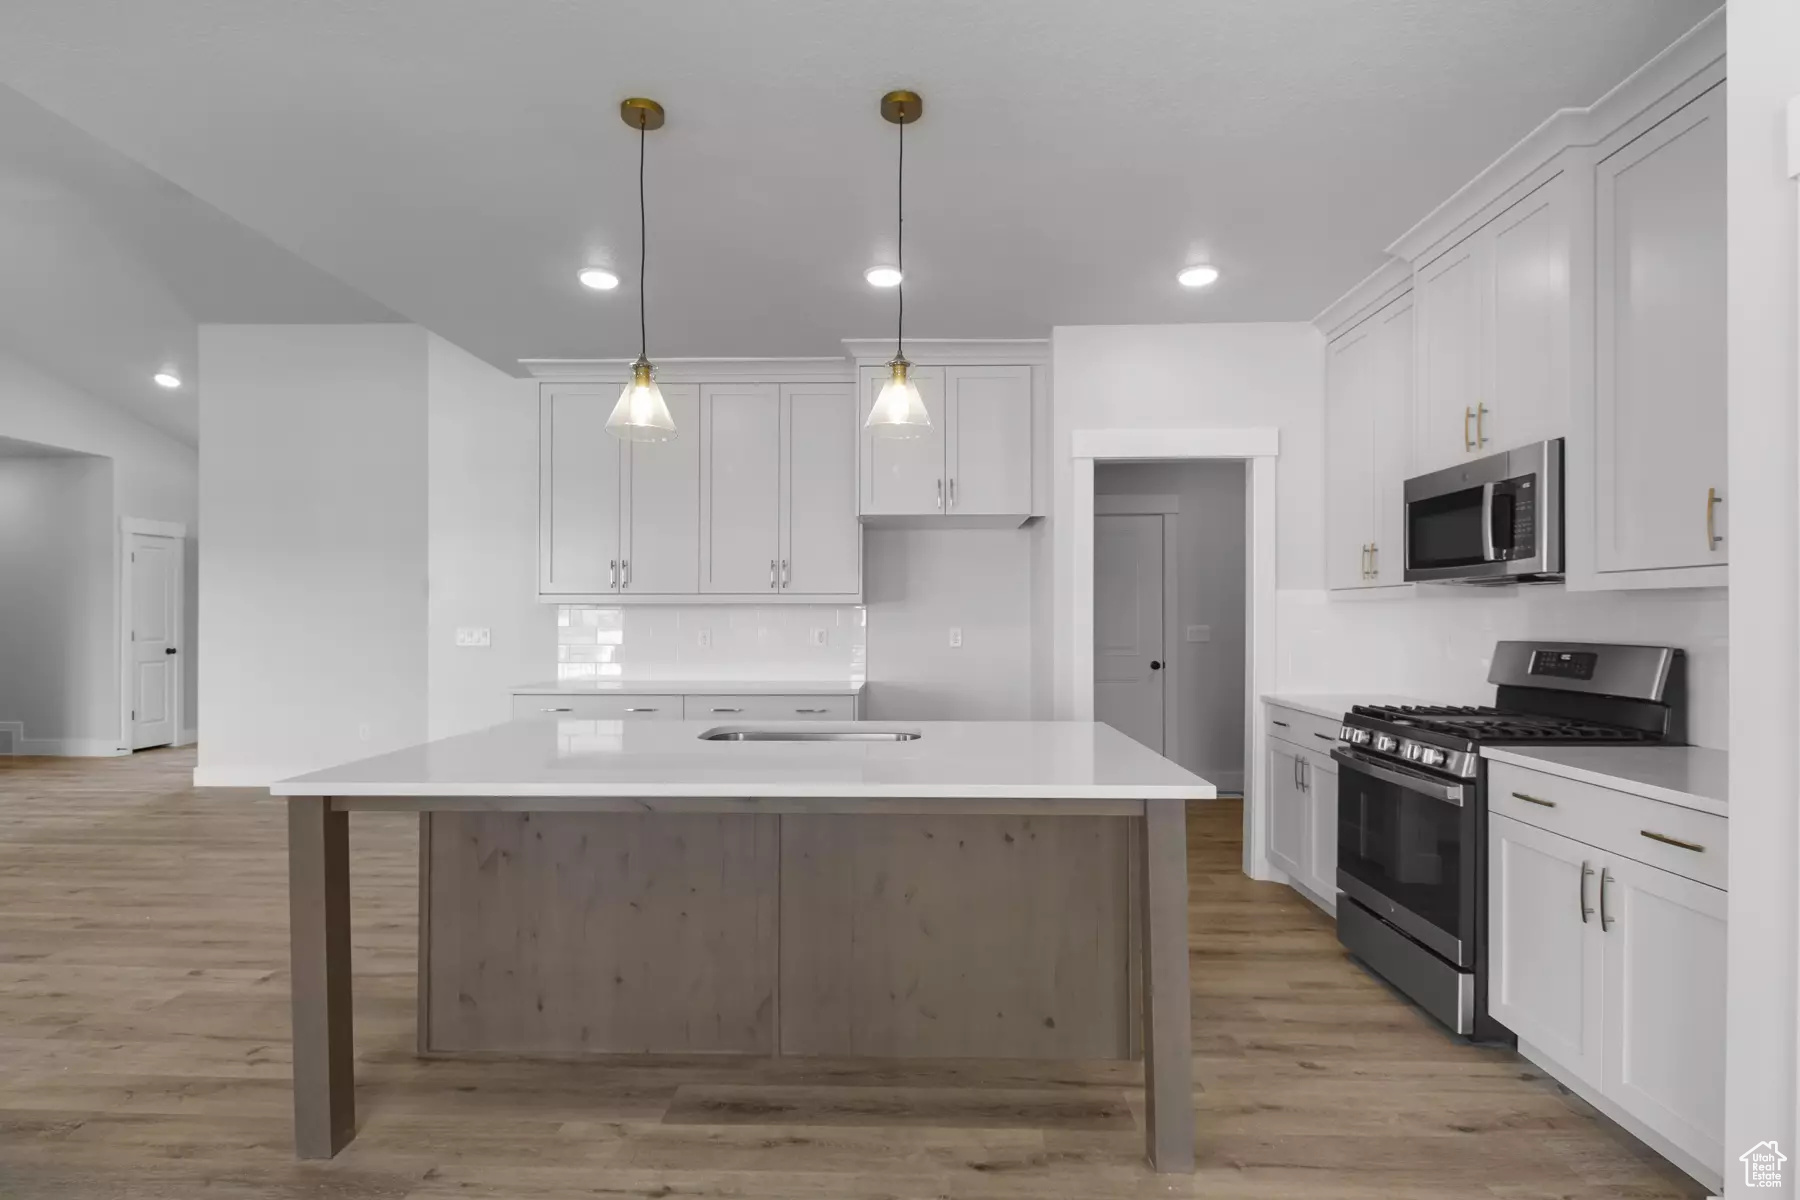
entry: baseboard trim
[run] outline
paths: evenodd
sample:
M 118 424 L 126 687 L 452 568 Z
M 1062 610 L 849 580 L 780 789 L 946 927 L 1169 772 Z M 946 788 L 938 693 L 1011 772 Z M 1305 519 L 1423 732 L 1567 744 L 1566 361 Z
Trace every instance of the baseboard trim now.
M 0 736 L 4 736 L 4 745 L 11 747 L 6 752 L 9 756 L 24 757 L 120 757 L 130 752 L 109 739 L 74 738 L 29 738 L 25 736 L 23 723 L 18 721 L 0 721 Z
M 177 747 L 192 745 L 197 742 L 197 730 L 193 729 L 187 729 L 181 731 L 173 745 Z

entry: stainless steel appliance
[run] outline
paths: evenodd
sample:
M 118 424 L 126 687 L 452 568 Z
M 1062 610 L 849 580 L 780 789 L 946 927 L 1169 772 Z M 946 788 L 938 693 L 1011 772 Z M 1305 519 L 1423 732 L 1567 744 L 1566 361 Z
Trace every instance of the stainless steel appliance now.
M 1562 576 L 1563 569 L 1562 475 L 1563 439 L 1552 439 L 1410 479 L 1404 485 L 1405 518 L 1404 581 L 1513 582 Z
M 1493 707 L 1357 706 L 1344 716 L 1334 757 L 1338 764 L 1338 939 L 1360 960 L 1456 1032 L 1482 1040 L 1509 1040 L 1511 1033 L 1488 1016 L 1486 1003 L 1487 785 L 1481 746 L 1504 744 L 1684 742 L 1685 734 L 1684 657 L 1678 649 L 1645 646 L 1511 641 L 1498 643 L 1488 680 L 1498 687 Z

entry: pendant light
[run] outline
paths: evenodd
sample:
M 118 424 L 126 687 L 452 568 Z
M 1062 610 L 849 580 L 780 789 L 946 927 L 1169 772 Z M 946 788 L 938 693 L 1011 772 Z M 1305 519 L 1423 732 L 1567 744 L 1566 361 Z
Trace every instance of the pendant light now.
M 676 438 L 677 430 L 671 414 L 654 379 L 652 365 L 647 358 L 647 327 L 645 290 L 647 249 L 647 221 L 645 195 L 645 151 L 648 132 L 662 127 L 665 119 L 664 109 L 657 101 L 640 98 L 629 98 L 620 103 L 623 122 L 640 132 L 639 169 L 640 249 L 639 301 L 640 307 L 640 354 L 632 366 L 632 379 L 625 386 L 606 424 L 607 431 L 625 441 L 659 442 Z
M 889 363 L 890 375 L 866 419 L 865 428 L 878 437 L 897 439 L 923 437 L 931 431 L 931 421 L 917 387 L 909 378 L 909 364 L 903 352 L 904 304 L 903 242 L 904 158 L 904 128 L 921 116 L 922 102 L 918 94 L 908 91 L 892 91 L 883 96 L 879 107 L 883 117 L 898 127 L 896 273 L 900 278 L 896 285 L 897 303 L 896 354 Z

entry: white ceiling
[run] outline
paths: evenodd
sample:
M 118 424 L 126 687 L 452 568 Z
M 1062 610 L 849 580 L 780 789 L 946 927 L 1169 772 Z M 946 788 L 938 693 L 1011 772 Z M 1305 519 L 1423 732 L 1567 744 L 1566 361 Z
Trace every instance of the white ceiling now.
M 511 370 L 519 357 L 635 353 L 635 137 L 615 115 L 621 96 L 650 94 L 669 108 L 667 129 L 651 135 L 651 356 L 833 354 L 842 338 L 890 330 L 893 298 L 862 283 L 862 269 L 892 253 L 894 131 L 875 112 L 882 91 L 907 85 L 924 93 L 926 116 L 908 131 L 908 328 L 934 336 L 1043 336 L 1056 324 L 1306 319 L 1379 263 L 1383 246 L 1558 107 L 1588 104 L 1707 14 L 1715 0 L 986 0 L 706 0 L 627 4 L 580 0 L 386 0 L 380 4 L 268 0 L 8 0 L 0 14 L 0 79 L 364 294 Z M 588 258 L 613 265 L 628 281 L 609 295 L 581 290 L 572 275 Z M 1225 276 L 1204 293 L 1179 289 L 1173 273 L 1191 259 L 1215 262 Z M 155 267 L 203 280 L 226 262 L 185 262 L 192 242 L 172 246 Z
M 191 443 L 197 435 L 195 329 L 198 321 L 395 321 L 394 314 L 8 88 L 0 87 L 0 277 L 0 348 Z M 149 377 L 165 364 L 174 366 L 186 386 L 172 393 L 154 385 Z

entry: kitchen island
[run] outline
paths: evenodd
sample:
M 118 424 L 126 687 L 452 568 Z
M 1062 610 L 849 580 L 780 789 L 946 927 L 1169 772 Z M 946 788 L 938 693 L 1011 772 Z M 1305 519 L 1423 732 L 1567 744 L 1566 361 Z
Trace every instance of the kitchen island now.
M 1213 786 L 1102 724 L 1067 722 L 888 722 L 728 724 L 680 721 L 523 720 L 282 781 L 270 791 L 288 799 L 296 1148 L 302 1158 L 331 1157 L 354 1136 L 348 829 L 349 811 L 421 814 L 419 1052 L 428 1055 L 556 1055 L 695 1052 L 863 1057 L 1144 1058 L 1147 1155 L 1158 1172 L 1191 1171 L 1194 1135 L 1189 1018 L 1185 802 L 1213 798 Z

